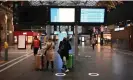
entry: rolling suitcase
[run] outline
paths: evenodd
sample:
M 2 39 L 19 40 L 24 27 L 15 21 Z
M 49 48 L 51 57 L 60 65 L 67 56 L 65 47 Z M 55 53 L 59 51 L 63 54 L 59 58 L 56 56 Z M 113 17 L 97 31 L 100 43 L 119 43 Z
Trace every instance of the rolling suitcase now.
M 69 60 L 67 62 L 67 68 L 72 69 L 73 67 L 74 56 L 71 54 L 69 54 Z
M 40 70 L 44 69 L 45 67 L 45 65 L 46 59 L 44 55 L 36 55 L 35 58 L 35 69 Z

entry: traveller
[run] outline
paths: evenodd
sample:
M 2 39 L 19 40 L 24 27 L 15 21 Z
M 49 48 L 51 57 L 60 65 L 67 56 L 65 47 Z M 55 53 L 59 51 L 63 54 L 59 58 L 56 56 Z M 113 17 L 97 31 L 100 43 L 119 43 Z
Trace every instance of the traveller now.
M 34 53 L 34 57 L 38 52 L 40 46 L 40 50 L 42 46 L 41 45 L 41 41 L 36 37 L 38 36 L 35 36 L 31 46 L 31 50 L 33 47 Z
M 93 36 L 91 41 L 93 50 L 94 50 L 96 42 L 95 38 Z
M 69 60 L 69 51 L 71 48 L 71 46 L 68 40 L 66 39 L 68 38 L 64 38 L 63 41 L 60 42 L 59 47 L 60 52 L 59 53 L 63 63 L 62 68 L 63 71 L 65 68 L 65 72 L 69 72 L 69 70 L 66 65 L 68 60 Z
M 46 55 L 45 53 L 47 61 L 46 67 L 47 65 L 46 69 L 48 70 L 49 65 L 49 61 L 51 64 L 51 69 L 52 67 L 51 71 L 53 72 L 54 70 L 54 50 L 55 46 L 53 41 L 52 38 L 49 38 L 46 44 Z
M 44 45 L 45 45 L 47 41 L 47 37 L 45 35 L 44 37 Z
M 56 46 L 56 35 L 54 35 L 53 40 L 53 41 Z

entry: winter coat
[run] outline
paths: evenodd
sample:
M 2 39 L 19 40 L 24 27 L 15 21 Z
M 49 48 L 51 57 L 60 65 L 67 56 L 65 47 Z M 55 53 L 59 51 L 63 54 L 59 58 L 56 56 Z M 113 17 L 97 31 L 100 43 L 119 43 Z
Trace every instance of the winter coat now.
M 49 48 L 46 53 L 46 59 L 49 61 L 54 61 L 54 53 L 55 55 L 54 46 L 55 48 L 54 42 L 47 42 L 46 45 L 46 49 Z

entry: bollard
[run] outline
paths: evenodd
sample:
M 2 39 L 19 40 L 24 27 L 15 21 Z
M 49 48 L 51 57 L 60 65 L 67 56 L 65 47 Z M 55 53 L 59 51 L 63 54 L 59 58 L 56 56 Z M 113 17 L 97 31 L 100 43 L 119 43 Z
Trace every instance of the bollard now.
M 8 61 L 8 48 L 5 48 L 5 61 Z
M 5 54 L 5 61 L 8 61 L 8 43 L 6 42 L 4 42 Z

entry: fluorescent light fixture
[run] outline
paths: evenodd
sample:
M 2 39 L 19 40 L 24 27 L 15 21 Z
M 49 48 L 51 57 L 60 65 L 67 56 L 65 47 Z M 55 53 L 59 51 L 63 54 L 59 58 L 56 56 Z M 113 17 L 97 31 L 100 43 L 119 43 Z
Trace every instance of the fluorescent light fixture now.
M 120 30 L 124 30 L 124 27 L 120 28 L 118 29 Z
M 82 41 L 85 41 L 84 37 L 82 37 Z
M 119 28 L 115 28 L 114 31 L 119 31 Z
M 124 30 L 124 27 L 120 27 L 122 28 L 115 28 L 114 31 L 117 31 Z
M 59 34 L 61 32 L 57 31 L 54 31 L 54 34 Z
M 68 34 L 73 34 L 73 31 L 69 31 Z
M 26 35 L 28 33 L 22 33 Z
M 127 24 L 127 26 L 131 26 L 131 24 Z
M 9 31 L 10 35 L 12 32 L 13 31 Z
M 107 26 L 104 27 L 107 28 Z
M 62 31 L 61 33 L 66 33 L 66 31 Z

